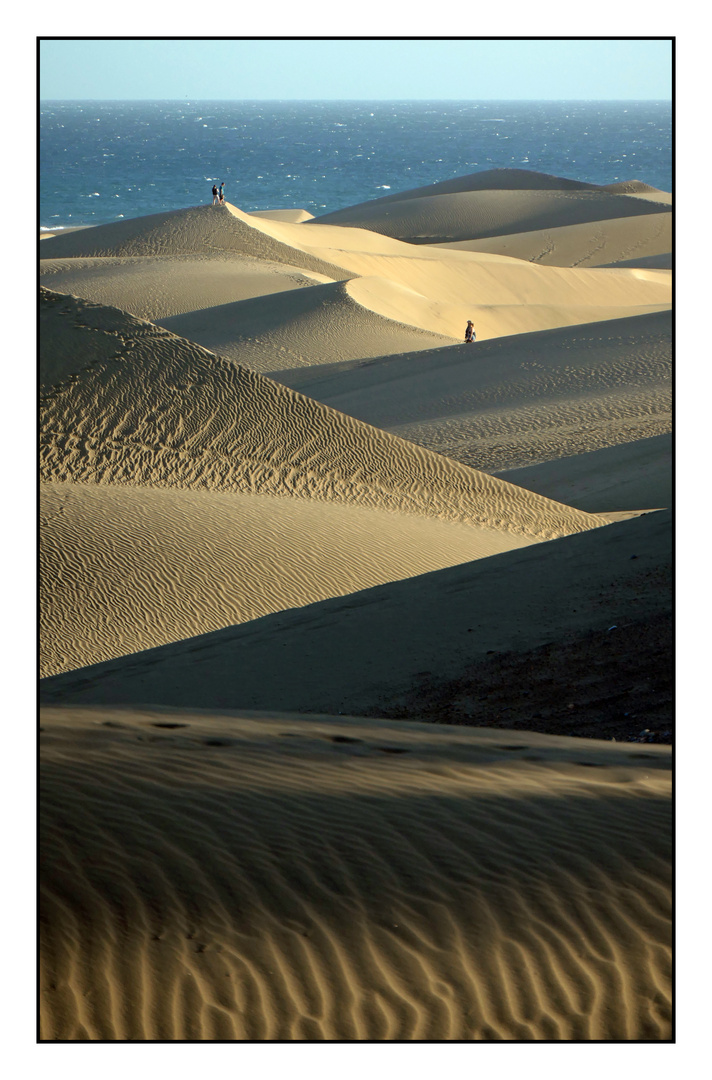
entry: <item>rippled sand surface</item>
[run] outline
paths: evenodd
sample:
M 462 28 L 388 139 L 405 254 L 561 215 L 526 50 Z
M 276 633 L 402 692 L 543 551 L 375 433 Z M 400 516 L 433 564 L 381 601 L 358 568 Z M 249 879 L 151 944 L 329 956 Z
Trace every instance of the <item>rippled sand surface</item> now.
M 79 710 L 45 709 L 41 719 L 41 1036 L 48 1039 L 505 1039 L 664 1039 L 670 1037 L 670 749 L 407 723 L 319 717 L 217 715 L 165 710 Z

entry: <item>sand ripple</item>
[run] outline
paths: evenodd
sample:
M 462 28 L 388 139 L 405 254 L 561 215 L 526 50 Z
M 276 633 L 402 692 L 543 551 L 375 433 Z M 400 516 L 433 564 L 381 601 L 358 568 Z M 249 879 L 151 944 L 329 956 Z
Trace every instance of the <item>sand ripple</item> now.
M 669 750 L 529 735 L 370 721 L 223 716 L 144 711 L 48 709 L 43 713 L 41 735 L 41 1037 L 48 1039 L 665 1039 L 670 1037 L 670 847 Z
M 395 514 L 375 508 L 244 494 L 119 485 L 63 483 L 42 485 L 40 574 L 41 638 L 41 677 L 176 641 L 280 611 L 519 547 L 528 541 L 505 530 L 475 529 L 461 522 L 441 522 L 428 517 Z
M 499 529 L 537 541 L 599 526 L 600 520 L 519 489 L 353 419 L 223 359 L 164 330 L 115 310 L 43 290 L 42 383 L 52 385 L 58 366 L 63 377 L 44 393 L 41 423 L 42 480 L 121 483 L 272 494 L 344 502 Z M 74 345 L 76 372 L 66 375 L 66 362 Z M 113 354 L 107 356 L 107 339 Z

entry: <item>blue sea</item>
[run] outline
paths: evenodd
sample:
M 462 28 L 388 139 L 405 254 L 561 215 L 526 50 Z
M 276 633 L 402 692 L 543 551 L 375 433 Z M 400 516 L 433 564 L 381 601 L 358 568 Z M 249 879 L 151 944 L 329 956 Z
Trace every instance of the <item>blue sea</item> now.
M 637 179 L 668 192 L 672 189 L 672 111 L 671 102 L 504 102 L 486 101 L 306 102 L 134 101 L 129 102 L 47 101 L 40 104 L 40 225 L 42 229 L 97 224 L 211 202 L 211 185 L 225 181 L 225 199 L 245 211 L 301 207 L 316 216 L 388 194 L 487 169 L 509 167 L 530 169 L 597 184 Z

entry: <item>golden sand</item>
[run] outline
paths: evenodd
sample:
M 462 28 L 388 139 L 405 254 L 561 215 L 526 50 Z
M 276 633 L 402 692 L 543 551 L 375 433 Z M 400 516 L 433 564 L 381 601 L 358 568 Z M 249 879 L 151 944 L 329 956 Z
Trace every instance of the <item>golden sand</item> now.
M 521 170 L 494 170 L 362 204 L 319 219 L 297 209 L 248 214 L 231 205 L 191 208 L 45 237 L 41 246 L 40 360 L 41 410 L 40 1038 L 50 1040 L 671 1040 L 671 759 L 666 714 L 671 604 L 671 203 L 644 183 L 597 187 Z M 476 343 L 463 343 L 466 319 L 475 322 Z

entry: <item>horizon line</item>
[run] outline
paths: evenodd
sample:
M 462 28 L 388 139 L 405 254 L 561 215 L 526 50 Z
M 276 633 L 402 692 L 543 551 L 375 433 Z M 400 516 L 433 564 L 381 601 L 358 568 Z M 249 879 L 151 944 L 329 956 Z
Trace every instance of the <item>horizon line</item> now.
M 253 102 L 286 104 L 295 102 L 312 103 L 350 103 L 361 102 L 369 104 L 409 102 L 419 101 L 432 103 L 441 102 L 466 103 L 478 104 L 483 103 L 527 103 L 564 102 L 626 103 L 627 102 L 672 103 L 672 97 L 629 98 L 562 97 L 552 98 L 434 98 L 430 97 L 418 98 L 230 98 L 223 97 L 207 98 L 196 96 L 186 96 L 179 98 L 118 97 L 114 98 L 76 97 L 56 97 L 38 98 L 39 103 L 62 102 L 95 102 L 99 103 L 120 102 L 169 102 L 182 103 L 186 102 L 235 103 Z

